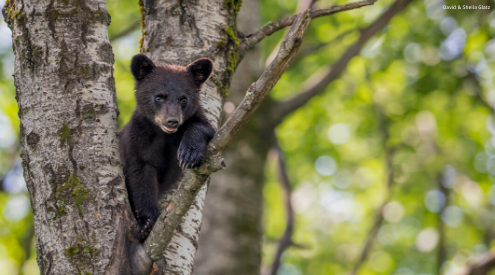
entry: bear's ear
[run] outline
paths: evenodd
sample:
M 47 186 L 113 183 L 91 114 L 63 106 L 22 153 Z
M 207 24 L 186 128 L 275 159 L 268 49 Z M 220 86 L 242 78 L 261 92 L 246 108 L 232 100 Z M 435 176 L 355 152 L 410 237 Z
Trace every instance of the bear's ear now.
M 138 54 L 133 57 L 131 63 L 131 71 L 133 75 L 136 80 L 141 80 L 145 78 L 147 76 L 154 71 L 155 67 L 154 63 L 146 56 L 142 54 Z
M 193 76 L 193 78 L 196 84 L 200 85 L 204 83 L 210 76 L 213 70 L 213 63 L 210 59 L 206 58 L 200 58 L 190 64 L 186 67 L 186 71 Z

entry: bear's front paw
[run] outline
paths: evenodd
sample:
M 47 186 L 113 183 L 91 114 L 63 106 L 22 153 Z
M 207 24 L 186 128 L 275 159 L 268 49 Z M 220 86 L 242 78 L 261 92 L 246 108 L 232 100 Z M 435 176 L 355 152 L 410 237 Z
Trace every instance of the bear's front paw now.
M 179 162 L 179 166 L 183 169 L 191 168 L 200 166 L 203 163 L 206 156 L 206 146 L 189 146 L 186 142 L 182 142 L 179 147 L 177 155 Z

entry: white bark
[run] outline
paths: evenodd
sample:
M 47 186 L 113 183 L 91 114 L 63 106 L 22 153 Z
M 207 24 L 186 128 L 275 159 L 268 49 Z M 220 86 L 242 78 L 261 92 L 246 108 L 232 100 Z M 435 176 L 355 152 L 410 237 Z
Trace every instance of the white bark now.
M 258 80 L 249 87 L 243 100 L 233 113 L 217 132 L 208 145 L 208 151 L 205 163 L 196 169 L 187 169 L 171 199 L 166 208 L 161 214 L 151 233 L 144 243 L 144 249 L 151 259 L 159 262 L 173 237 L 175 231 L 179 229 L 182 219 L 194 203 L 196 197 L 209 175 L 225 167 L 221 154 L 224 150 L 245 126 L 254 113 L 288 67 L 302 42 L 302 38 L 310 21 L 309 10 L 298 15 L 285 39 L 281 44 L 279 52 L 274 60 L 265 70 Z M 237 45 L 239 45 L 237 37 L 235 39 Z
M 20 0 L 21 2 L 7 2 L 4 9 L 4 17 L 13 31 L 15 62 L 15 81 L 21 121 L 21 136 L 23 165 L 35 217 L 37 241 L 38 263 L 43 274 L 130 274 L 128 258 L 129 237 L 135 223 L 128 204 L 118 152 L 117 117 L 113 76 L 113 56 L 107 35 L 109 20 L 103 0 L 51 1 Z M 178 0 L 173 2 L 166 0 L 145 0 L 143 7 L 143 37 L 141 49 L 157 63 L 167 63 L 185 65 L 197 58 L 207 56 L 215 61 L 215 73 L 203 89 L 202 102 L 206 114 L 214 126 L 219 126 L 222 105 L 234 72 L 246 46 L 237 36 L 235 21 L 241 0 L 217 1 Z M 167 207 L 144 246 L 137 253 L 143 256 L 139 274 L 147 274 L 151 263 L 147 257 L 158 260 L 166 246 L 164 257 L 167 261 L 166 274 L 192 274 L 194 260 L 207 186 L 203 184 L 207 176 L 221 167 L 219 154 L 246 123 L 290 63 L 299 46 L 310 19 L 310 12 L 305 12 L 292 21 L 293 25 L 277 56 L 257 82 L 250 87 L 241 105 L 215 136 L 209 147 L 210 160 L 198 170 L 188 170 L 180 187 Z
M 214 73 L 211 79 L 204 85 L 201 95 L 201 102 L 207 116 L 214 127 L 218 128 L 220 122 L 225 93 L 218 87 L 230 84 L 227 67 L 233 65 L 229 63 L 228 51 L 239 51 L 235 48 L 234 42 L 226 33 L 226 29 L 233 28 L 233 12 L 220 1 L 185 1 L 155 0 L 157 1 L 144 1 L 143 6 L 144 13 L 143 40 L 140 50 L 158 64 L 166 63 L 171 64 L 186 65 L 200 57 L 209 57 L 215 62 Z M 192 274 L 202 218 L 202 214 L 206 195 L 207 185 L 205 184 L 197 196 L 193 205 L 184 217 L 164 255 L 167 262 L 166 274 Z M 162 210 L 171 197 L 162 198 Z M 219 46 L 223 40 L 223 47 Z
M 124 246 L 125 227 L 129 225 L 125 211 L 129 208 L 118 152 L 117 119 L 118 111 L 116 104 L 113 75 L 113 56 L 107 33 L 109 18 L 103 0 L 88 0 L 70 3 L 44 0 L 24 0 L 5 3 L 4 17 L 13 31 L 13 43 L 15 58 L 15 85 L 21 123 L 21 138 L 24 175 L 31 198 L 37 241 L 38 263 L 42 274 L 121 274 L 125 264 L 116 256 Z
M 228 168 L 212 175 L 205 207 L 194 271 L 194 275 L 223 274 L 259 274 L 261 259 L 261 242 L 262 230 L 261 226 L 262 210 L 262 188 L 264 177 L 263 171 L 268 148 L 271 137 L 267 137 L 258 126 L 260 121 L 266 120 L 266 113 L 259 109 L 248 126 L 243 132 L 223 154 Z M 260 76 L 263 70 L 260 65 L 260 55 L 258 47 L 247 52 L 235 73 L 227 101 L 233 102 L 237 106 L 242 100 L 249 85 Z M 254 33 L 260 26 L 260 19 L 259 0 L 244 1 L 238 16 L 238 28 L 244 33 Z

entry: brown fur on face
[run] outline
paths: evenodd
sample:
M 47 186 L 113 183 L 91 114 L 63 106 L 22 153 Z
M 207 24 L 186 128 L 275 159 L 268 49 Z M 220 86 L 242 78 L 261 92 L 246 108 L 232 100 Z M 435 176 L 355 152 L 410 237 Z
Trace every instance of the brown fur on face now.
M 136 99 L 137 107 L 130 120 L 119 135 L 120 143 L 119 149 L 124 172 L 126 185 L 132 209 L 139 224 L 140 230 L 135 237 L 141 241 L 145 239 L 153 227 L 160 213 L 158 205 L 158 197 L 162 195 L 179 181 L 183 174 L 182 169 L 200 166 L 206 160 L 208 144 L 216 132 L 205 116 L 199 102 L 199 92 L 202 85 L 209 77 L 213 68 L 213 64 L 211 60 L 204 58 L 195 61 L 186 67 L 169 65 L 157 66 L 145 55 L 135 55 L 131 62 L 131 70 L 136 82 Z
M 137 110 L 145 116 L 152 122 L 166 133 L 173 133 L 199 109 L 199 91 L 202 85 L 209 77 L 213 70 L 213 64 L 211 60 L 206 58 L 201 58 L 193 62 L 186 67 L 170 65 L 156 66 L 146 55 L 136 55 L 131 62 L 131 70 L 136 81 L 136 95 Z
M 163 127 L 167 125 L 167 120 L 171 118 L 178 118 L 178 127 L 195 113 L 199 106 L 199 94 L 200 86 L 194 82 L 194 78 L 191 74 L 187 72 L 185 67 L 166 65 L 157 67 L 143 80 L 136 82 L 136 102 L 140 112 L 162 129 L 167 132 Z

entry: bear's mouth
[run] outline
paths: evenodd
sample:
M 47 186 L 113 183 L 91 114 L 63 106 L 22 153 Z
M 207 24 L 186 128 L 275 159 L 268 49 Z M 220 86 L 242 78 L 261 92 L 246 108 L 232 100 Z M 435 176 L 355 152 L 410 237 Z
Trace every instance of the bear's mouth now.
M 162 127 L 161 125 L 163 131 L 167 133 L 174 133 L 176 132 L 178 128 L 173 128 L 162 125 Z

